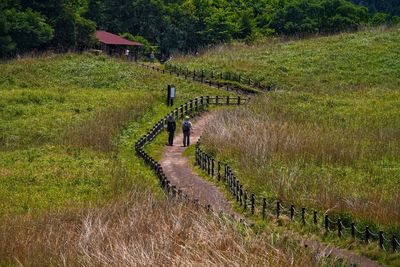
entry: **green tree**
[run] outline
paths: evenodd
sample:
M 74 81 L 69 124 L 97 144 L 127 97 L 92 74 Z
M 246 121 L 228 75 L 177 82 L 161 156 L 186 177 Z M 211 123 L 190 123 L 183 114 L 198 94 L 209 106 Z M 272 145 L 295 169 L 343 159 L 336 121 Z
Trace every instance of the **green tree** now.
M 90 47 L 95 44 L 96 40 L 94 34 L 96 29 L 96 25 L 93 21 L 80 17 L 82 16 L 76 15 L 75 22 L 76 28 L 75 26 L 76 32 L 76 44 L 79 48 Z
M 4 11 L 0 9 L 0 56 L 2 57 L 6 56 L 9 52 L 13 51 L 16 47 L 16 45 L 13 41 L 9 33 L 10 30 L 10 26 L 7 20 L 7 18 Z
M 84 17 L 95 22 L 99 27 L 103 27 L 105 23 L 105 10 L 104 1 L 100 0 L 89 0 L 88 2 L 88 6 L 87 10 L 84 14 Z
M 65 50 L 75 47 L 76 43 L 76 32 L 75 17 L 73 13 L 69 11 L 66 10 L 56 18 L 54 22 L 54 29 L 55 31 L 53 44 L 56 46 Z
M 8 20 L 9 28 L 9 35 L 14 43 L 16 44 L 16 49 L 21 52 L 29 50 L 29 49 L 38 48 L 50 42 L 53 36 L 53 30 L 49 24 L 47 24 L 43 16 L 38 13 L 28 9 L 24 12 L 13 9 L 5 11 L 6 20 Z
M 213 8 L 210 16 L 205 19 L 206 26 L 205 30 L 207 37 L 209 43 L 217 43 L 228 42 L 232 40 L 234 35 L 238 33 L 240 28 L 239 24 L 234 20 L 232 15 L 226 10 L 222 8 Z
M 138 42 L 142 44 L 143 44 L 142 51 L 143 49 L 143 53 L 148 54 L 150 54 L 152 50 L 153 51 L 158 51 L 159 48 L 155 45 L 154 45 L 142 36 L 139 35 L 135 36 L 130 33 L 120 33 L 119 35 L 124 38 L 131 41 Z

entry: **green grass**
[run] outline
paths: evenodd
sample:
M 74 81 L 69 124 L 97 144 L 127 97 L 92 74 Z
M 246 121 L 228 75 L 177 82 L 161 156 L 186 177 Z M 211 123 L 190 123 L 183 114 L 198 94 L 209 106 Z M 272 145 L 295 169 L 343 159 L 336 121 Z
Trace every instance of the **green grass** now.
M 172 83 L 176 85 L 178 91 L 177 106 L 190 99 L 200 95 L 215 94 L 220 92 L 204 86 L 194 85 L 168 75 L 163 75 L 139 68 L 133 64 L 100 56 L 67 54 L 37 58 L 25 58 L 0 64 L 0 216 L 6 215 L 32 213 L 53 209 L 106 202 L 110 199 L 129 191 L 134 187 L 146 188 L 157 194 L 161 194 L 156 178 L 134 154 L 133 143 L 172 108 L 164 105 L 165 92 L 167 84 Z
M 272 86 L 276 89 L 292 90 L 333 92 L 339 90 L 374 88 L 397 90 L 400 85 L 400 29 L 396 27 L 387 29 L 374 29 L 350 34 L 346 33 L 333 36 L 321 37 L 313 37 L 308 39 L 287 41 L 276 39 L 270 39 L 262 40 L 257 44 L 249 46 L 242 43 L 236 43 L 218 46 L 207 51 L 198 57 L 190 56 L 177 57 L 172 63 L 197 69 L 213 70 L 231 72 L 254 78 Z
M 334 36 L 317 37 L 301 40 L 264 40 L 253 46 L 237 43 L 213 48 L 198 57 L 179 57 L 174 63 L 196 68 L 230 71 L 272 83 L 276 91 L 257 98 L 247 107 L 228 112 L 222 112 L 208 125 L 203 137 L 204 145 L 209 152 L 232 165 L 239 179 L 249 191 L 272 200 L 278 198 L 287 203 L 293 203 L 298 207 L 317 208 L 320 212 L 328 211 L 353 220 L 360 225 L 370 225 L 374 230 L 383 229 L 388 234 L 400 232 L 400 212 L 398 203 L 400 199 L 400 112 L 400 28 L 374 29 L 356 33 L 347 33 Z

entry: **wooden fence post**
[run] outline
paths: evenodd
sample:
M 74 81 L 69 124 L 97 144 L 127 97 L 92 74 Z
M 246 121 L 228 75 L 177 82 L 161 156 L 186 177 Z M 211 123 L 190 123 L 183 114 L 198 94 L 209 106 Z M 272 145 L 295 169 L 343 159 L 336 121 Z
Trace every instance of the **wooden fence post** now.
M 211 174 L 211 159 L 209 155 L 207 158 L 207 172 L 210 177 Z
M 262 211 L 262 218 L 264 221 L 266 214 L 266 198 L 263 198 Z
M 329 218 L 327 214 L 325 216 L 325 229 L 328 233 L 329 229 Z
M 197 166 L 198 164 L 198 151 L 199 149 L 196 145 L 195 154 L 195 160 Z
M 215 165 L 214 158 L 211 158 L 211 176 L 214 177 Z
M 239 194 L 240 192 L 239 197 L 239 206 L 242 206 L 243 202 L 243 187 L 241 184 L 240 187 Z
M 247 191 L 244 191 L 244 210 L 247 210 L 247 200 L 248 196 L 247 195 Z
M 313 213 L 313 221 L 314 225 L 317 225 L 317 211 L 314 210 Z
M 292 203 L 290 210 L 290 218 L 293 222 L 295 210 L 294 207 L 294 206 Z
M 351 223 L 351 235 L 354 240 L 356 238 L 355 233 L 355 223 Z
M 394 235 L 392 235 L 392 241 L 391 239 L 392 243 L 392 249 L 394 253 L 397 249 L 397 245 L 396 236 Z
M 236 201 L 239 202 L 240 200 L 240 184 L 239 180 L 237 180 L 236 185 Z
M 368 245 L 370 236 L 369 228 L 370 227 L 366 226 L 365 231 L 365 241 Z
M 255 197 L 254 193 L 252 193 L 251 198 L 251 214 L 254 215 L 255 209 Z
M 379 231 L 379 245 L 381 249 L 384 249 L 384 240 L 383 231 Z
M 279 218 L 280 214 L 280 203 L 281 202 L 277 201 L 276 208 L 276 212 L 277 220 Z
M 218 179 L 219 182 L 221 178 L 221 163 L 222 162 L 218 161 L 218 165 L 217 169 L 218 175 L 217 173 Z

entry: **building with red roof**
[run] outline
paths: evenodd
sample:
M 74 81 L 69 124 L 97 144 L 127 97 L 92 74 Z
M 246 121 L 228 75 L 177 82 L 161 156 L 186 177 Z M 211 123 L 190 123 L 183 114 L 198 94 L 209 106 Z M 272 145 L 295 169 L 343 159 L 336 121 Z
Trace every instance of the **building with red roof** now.
M 101 45 L 101 49 L 110 55 L 117 54 L 121 56 L 125 55 L 125 56 L 129 57 L 133 54 L 137 57 L 138 50 L 143 44 L 125 39 L 117 35 L 104 31 L 96 31 L 96 38 L 99 42 Z

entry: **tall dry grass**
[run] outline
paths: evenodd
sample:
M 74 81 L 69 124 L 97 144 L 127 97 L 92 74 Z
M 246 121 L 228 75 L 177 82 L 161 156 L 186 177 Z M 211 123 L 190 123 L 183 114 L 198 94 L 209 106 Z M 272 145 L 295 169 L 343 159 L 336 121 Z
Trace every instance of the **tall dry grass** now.
M 66 134 L 61 141 L 64 145 L 78 147 L 86 147 L 101 151 L 107 152 L 115 150 L 117 146 L 115 138 L 127 122 L 132 121 L 136 119 L 143 114 L 144 110 L 150 108 L 148 103 L 152 103 L 153 101 L 151 96 L 143 96 L 143 98 L 133 98 L 128 100 L 130 101 L 122 105 L 99 111 L 81 123 L 71 124 L 66 131 Z
M 271 117 L 266 114 L 259 114 L 250 108 L 220 111 L 206 127 L 203 137 L 204 144 L 212 152 L 228 160 L 233 161 L 240 180 L 244 182 L 249 190 L 271 197 L 272 196 L 304 206 L 349 213 L 360 218 L 384 224 L 395 224 L 400 222 L 400 192 L 395 180 L 384 179 L 382 169 L 374 163 L 380 159 L 395 160 L 399 154 L 398 147 L 394 145 L 393 140 L 400 140 L 399 132 L 393 131 L 389 134 L 381 135 L 376 139 L 376 132 L 369 132 L 361 133 L 357 131 L 329 127 L 315 123 L 301 122 L 278 116 Z
M 111 205 L 99 208 L 89 208 L 80 211 L 62 212 L 50 212 L 39 218 L 32 218 L 28 216 L 11 217 L 2 221 L 0 225 L 0 265 L 8 263 L 24 266 L 192 266 L 309 266 L 321 264 L 325 259 L 318 255 L 312 255 L 297 247 L 290 238 L 266 233 L 257 235 L 247 228 L 209 214 L 202 210 L 171 200 L 158 200 L 145 193 L 137 192 Z

